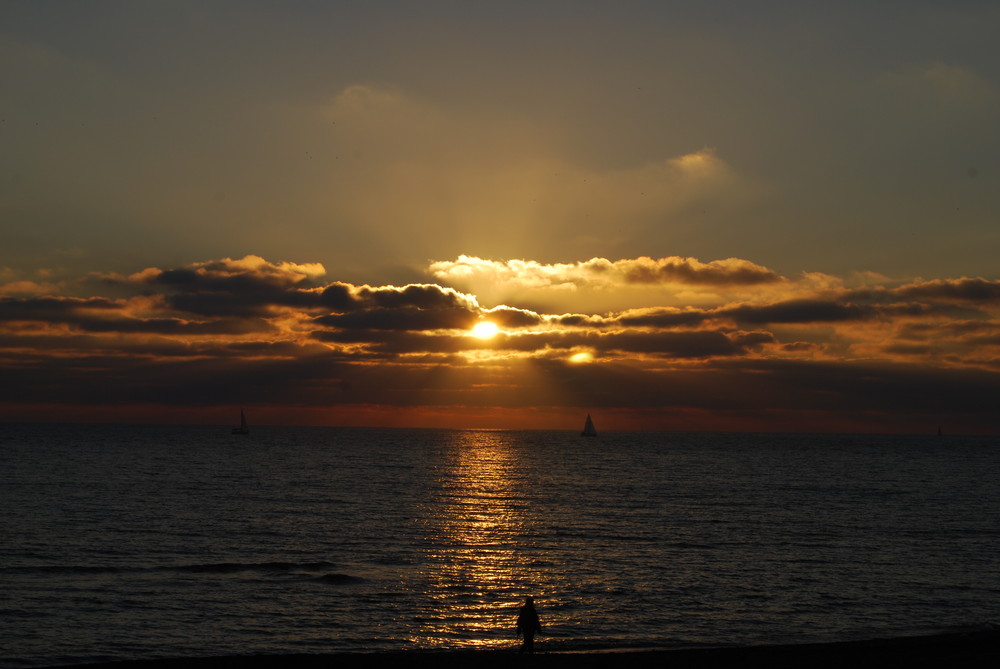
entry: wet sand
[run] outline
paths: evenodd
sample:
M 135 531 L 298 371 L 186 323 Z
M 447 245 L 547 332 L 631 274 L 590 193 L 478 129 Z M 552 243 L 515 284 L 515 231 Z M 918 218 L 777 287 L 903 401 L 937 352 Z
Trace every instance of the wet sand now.
M 520 655 L 513 650 L 469 651 L 416 651 L 389 653 L 352 653 L 317 655 L 258 655 L 154 660 L 75 665 L 77 669 L 277 669 L 359 669 L 373 667 L 460 669 L 491 669 L 505 667 L 533 667 L 557 669 L 640 669 L 663 667 L 669 669 L 761 666 L 771 669 L 791 668 L 832 669 L 927 667 L 953 668 L 960 667 L 995 667 L 1000 659 L 1000 630 L 956 634 L 823 644 L 645 651 L 545 652 L 544 639 L 537 640 L 537 653 L 532 656 Z

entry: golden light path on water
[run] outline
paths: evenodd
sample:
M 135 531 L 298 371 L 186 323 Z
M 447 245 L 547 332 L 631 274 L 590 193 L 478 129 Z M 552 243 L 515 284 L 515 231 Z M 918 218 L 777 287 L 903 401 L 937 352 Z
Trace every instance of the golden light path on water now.
M 517 599 L 527 593 L 531 585 L 531 551 L 523 551 L 523 540 L 530 532 L 530 511 L 525 497 L 527 482 L 518 463 L 519 453 L 500 433 L 488 431 L 470 431 L 455 434 L 441 466 L 437 494 L 428 504 L 426 585 L 431 613 L 421 621 L 420 630 L 407 640 L 417 647 L 440 644 L 444 639 L 448 645 L 466 647 L 507 647 L 513 643 Z

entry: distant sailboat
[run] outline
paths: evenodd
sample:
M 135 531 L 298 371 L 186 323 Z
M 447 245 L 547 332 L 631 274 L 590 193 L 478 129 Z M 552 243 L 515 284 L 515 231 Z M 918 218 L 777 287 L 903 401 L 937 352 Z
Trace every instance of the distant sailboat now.
M 232 434 L 236 434 L 245 435 L 249 434 L 247 423 L 244 412 L 241 408 L 241 417 L 240 426 L 237 428 L 232 428 Z
M 583 431 L 582 430 L 581 436 L 593 437 L 598 436 L 592 420 L 590 414 L 588 413 Z

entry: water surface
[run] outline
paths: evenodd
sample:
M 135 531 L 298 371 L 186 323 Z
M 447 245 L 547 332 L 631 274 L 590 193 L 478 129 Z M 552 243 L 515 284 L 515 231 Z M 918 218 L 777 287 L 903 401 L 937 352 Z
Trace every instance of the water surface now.
M 547 649 L 758 644 L 856 639 L 976 628 L 1000 620 L 1000 488 L 995 438 L 625 433 L 582 439 L 575 432 L 256 428 L 247 436 L 230 435 L 224 427 L 5 426 L 0 437 L 0 537 L 0 613 L 3 667 L 25 667 L 99 660 L 247 653 L 359 651 L 513 646 L 516 607 L 526 594 L 535 595 L 545 628 L 539 642 Z

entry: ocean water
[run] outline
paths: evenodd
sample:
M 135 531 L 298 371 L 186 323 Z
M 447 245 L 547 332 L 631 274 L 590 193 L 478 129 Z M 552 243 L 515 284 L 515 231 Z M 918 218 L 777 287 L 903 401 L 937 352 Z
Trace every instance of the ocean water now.
M 241 654 L 515 647 L 515 610 L 526 594 L 535 596 L 544 628 L 538 647 L 543 650 L 715 646 L 848 640 L 981 628 L 1000 622 L 1000 442 L 997 438 L 762 434 L 604 433 L 590 440 L 569 432 L 254 428 L 248 436 L 230 435 L 228 428 L 5 425 L 0 433 L 0 664 L 11 668 L 125 659 Z

